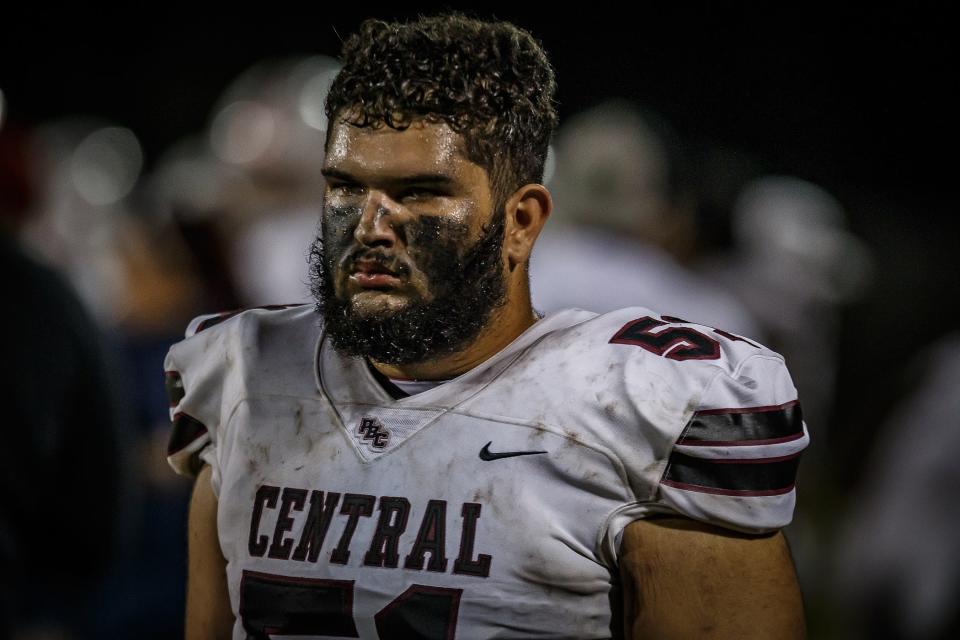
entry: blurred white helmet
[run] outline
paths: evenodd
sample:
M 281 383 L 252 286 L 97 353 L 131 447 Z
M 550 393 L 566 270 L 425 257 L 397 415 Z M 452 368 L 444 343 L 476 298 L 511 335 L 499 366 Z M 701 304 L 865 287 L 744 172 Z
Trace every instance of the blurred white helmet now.
M 796 286 L 802 286 L 832 302 L 842 302 L 856 296 L 868 283 L 872 268 L 869 251 L 861 240 L 846 230 L 846 217 L 840 203 L 821 187 L 795 177 L 769 176 L 755 180 L 744 189 L 734 207 L 733 232 L 738 243 L 752 258 L 765 263 L 784 280 Z

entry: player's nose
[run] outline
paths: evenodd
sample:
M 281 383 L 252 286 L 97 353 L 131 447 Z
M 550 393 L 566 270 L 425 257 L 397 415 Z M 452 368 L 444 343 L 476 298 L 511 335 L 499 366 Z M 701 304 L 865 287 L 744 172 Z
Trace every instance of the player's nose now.
M 370 191 L 364 204 L 362 214 L 353 235 L 359 243 L 369 246 L 392 246 L 396 239 L 396 235 L 393 225 L 399 206 L 384 194 L 374 191 Z

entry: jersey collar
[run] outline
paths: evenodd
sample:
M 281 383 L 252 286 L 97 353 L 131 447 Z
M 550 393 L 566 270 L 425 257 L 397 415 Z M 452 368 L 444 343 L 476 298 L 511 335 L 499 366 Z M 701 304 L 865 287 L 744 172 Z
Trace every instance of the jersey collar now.
M 357 404 L 377 406 L 390 405 L 412 407 L 450 408 L 470 398 L 496 379 L 532 345 L 551 332 L 578 324 L 594 317 L 593 313 L 577 309 L 568 309 L 547 316 L 535 323 L 500 351 L 476 367 L 434 388 L 412 396 L 401 398 L 392 398 L 375 379 L 364 359 L 342 356 L 333 348 L 323 330 L 318 340 L 316 362 L 316 378 L 317 388 L 336 404 Z

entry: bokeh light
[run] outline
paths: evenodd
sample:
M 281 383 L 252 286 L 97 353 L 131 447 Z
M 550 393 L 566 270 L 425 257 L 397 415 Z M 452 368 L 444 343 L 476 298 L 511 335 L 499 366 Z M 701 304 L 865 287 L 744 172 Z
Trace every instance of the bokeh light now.
M 92 132 L 79 144 L 73 153 L 70 164 L 70 176 L 73 184 L 79 194 L 91 204 L 101 206 L 116 203 L 128 194 L 136 183 L 143 165 L 143 155 L 139 141 L 131 130 L 121 127 L 105 127 Z
M 308 60 L 303 64 L 320 68 L 305 83 L 300 93 L 298 103 L 298 111 L 304 123 L 314 129 L 325 131 L 327 126 L 327 118 L 325 114 L 324 105 L 329 88 L 339 69 L 339 64 L 331 58 L 317 56 Z
M 241 100 L 228 105 L 215 116 L 210 130 L 210 143 L 217 156 L 226 162 L 237 164 L 249 163 L 258 160 L 269 148 L 276 132 L 276 122 L 269 108 L 256 102 Z

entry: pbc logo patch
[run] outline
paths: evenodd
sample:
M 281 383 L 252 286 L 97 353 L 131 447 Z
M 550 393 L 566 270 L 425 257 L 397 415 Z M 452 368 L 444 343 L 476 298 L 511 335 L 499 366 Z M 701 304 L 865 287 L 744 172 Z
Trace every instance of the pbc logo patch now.
M 363 417 L 357 430 L 358 435 L 360 435 L 362 441 L 367 442 L 375 449 L 383 449 L 387 446 L 390 437 L 390 433 L 377 418 L 371 417 Z

